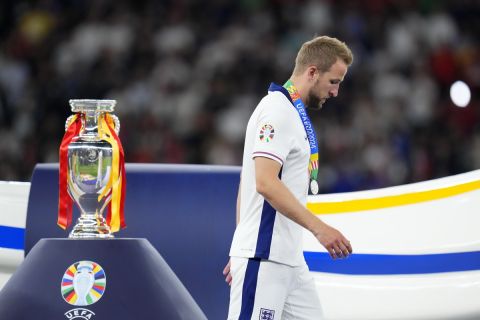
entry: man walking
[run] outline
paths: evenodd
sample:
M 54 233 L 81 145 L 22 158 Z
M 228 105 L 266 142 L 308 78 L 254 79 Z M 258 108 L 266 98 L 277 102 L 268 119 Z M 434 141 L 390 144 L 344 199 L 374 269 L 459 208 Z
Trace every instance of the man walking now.
M 314 130 L 305 109 L 320 109 L 327 99 L 337 96 L 340 86 L 353 59 L 351 51 L 343 42 L 331 37 L 321 36 L 303 44 L 297 55 L 292 76 L 283 86 L 271 84 L 267 94 L 258 104 L 247 125 L 240 186 L 237 202 L 237 226 L 232 242 L 229 262 L 223 272 L 231 287 L 228 319 L 322 319 L 322 312 L 314 282 L 303 257 L 302 240 L 302 227 L 310 231 L 327 250 L 333 259 L 348 257 L 352 252 L 352 247 L 342 233 L 323 222 L 306 208 L 308 186 L 314 194 L 318 192 L 317 176 L 318 170 L 318 147 Z

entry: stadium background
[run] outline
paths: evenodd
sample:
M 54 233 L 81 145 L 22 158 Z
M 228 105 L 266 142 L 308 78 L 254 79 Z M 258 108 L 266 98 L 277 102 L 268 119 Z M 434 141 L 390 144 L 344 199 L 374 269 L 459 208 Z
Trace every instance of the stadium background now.
M 124 1 L 120 0 L 82 1 L 43 0 L 39 1 L 1 1 L 0 6 L 0 180 L 29 181 L 35 163 L 56 162 L 66 117 L 70 114 L 68 98 L 108 98 L 118 100 L 116 112 L 121 122 L 121 137 L 126 153 L 126 162 L 240 164 L 245 125 L 251 112 L 268 87 L 270 81 L 281 83 L 289 77 L 299 45 L 316 35 L 330 35 L 342 39 L 353 49 L 355 60 L 337 98 L 329 101 L 321 112 L 312 116 L 320 142 L 320 170 L 321 192 L 328 193 L 378 188 L 441 177 L 480 168 L 480 110 L 478 92 L 480 85 L 480 3 L 472 0 L 440 1 L 426 0 L 312 1 L 262 0 L 223 1 Z M 449 86 L 459 78 L 469 84 L 473 92 L 471 104 L 465 108 L 454 107 L 449 97 Z

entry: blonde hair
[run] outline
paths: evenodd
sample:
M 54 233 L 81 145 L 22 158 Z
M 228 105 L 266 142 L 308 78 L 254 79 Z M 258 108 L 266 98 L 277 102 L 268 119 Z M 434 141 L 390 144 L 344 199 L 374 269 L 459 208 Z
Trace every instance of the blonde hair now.
M 308 66 L 315 65 L 322 72 L 328 71 L 335 62 L 339 59 L 343 60 L 348 67 L 353 63 L 353 54 L 346 44 L 337 39 L 326 36 L 319 36 L 303 44 L 298 53 L 295 62 L 295 66 L 293 74 L 298 75 L 304 72 Z

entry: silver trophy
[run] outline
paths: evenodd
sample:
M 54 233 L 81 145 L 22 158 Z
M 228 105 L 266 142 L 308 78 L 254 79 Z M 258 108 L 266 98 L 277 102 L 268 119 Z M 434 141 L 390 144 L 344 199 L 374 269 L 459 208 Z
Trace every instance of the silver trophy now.
M 70 100 L 71 112 L 82 113 L 82 127 L 77 137 L 68 145 L 68 191 L 73 200 L 77 203 L 80 210 L 80 215 L 68 238 L 80 239 L 91 238 L 113 238 L 113 235 L 102 214 L 111 199 L 111 193 L 107 188 L 112 170 L 112 145 L 100 137 L 98 129 L 100 116 L 105 113 L 113 112 L 116 100 L 96 100 L 85 99 L 81 100 Z M 114 129 L 118 135 L 120 125 L 117 117 L 112 115 L 115 124 Z M 101 194 L 105 195 L 99 198 Z

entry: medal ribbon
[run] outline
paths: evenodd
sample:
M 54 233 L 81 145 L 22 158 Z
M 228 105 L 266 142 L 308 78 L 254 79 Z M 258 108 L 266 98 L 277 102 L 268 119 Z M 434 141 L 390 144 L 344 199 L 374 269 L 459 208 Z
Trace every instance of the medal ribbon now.
M 288 92 L 299 115 L 306 132 L 310 147 L 310 159 L 308 168 L 309 172 L 310 180 L 317 181 L 318 177 L 318 172 L 319 152 L 317 139 L 315 131 L 313 126 L 305 110 L 305 106 L 300 97 L 298 91 L 290 79 L 282 86 L 288 91 Z
M 123 148 L 119 139 L 114 129 L 114 121 L 109 113 L 100 114 L 98 128 L 100 139 L 104 140 L 110 143 L 112 147 L 112 168 L 109 180 L 102 193 L 98 196 L 98 202 L 104 197 L 111 195 L 111 201 L 107 210 L 107 223 L 110 227 L 112 232 L 116 232 L 125 227 L 126 227 L 124 216 L 124 205 L 126 186 L 126 177 L 124 165 L 125 161 Z
M 73 201 L 68 192 L 67 184 L 69 179 L 68 160 L 68 147 L 74 137 L 78 136 L 82 126 L 82 116 L 76 113 L 67 124 L 67 128 L 61 143 L 59 154 L 59 197 L 58 216 L 57 223 L 62 229 L 66 229 L 72 223 L 72 213 Z

